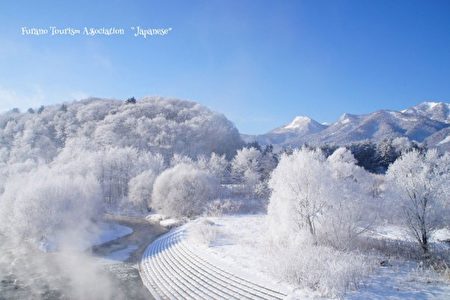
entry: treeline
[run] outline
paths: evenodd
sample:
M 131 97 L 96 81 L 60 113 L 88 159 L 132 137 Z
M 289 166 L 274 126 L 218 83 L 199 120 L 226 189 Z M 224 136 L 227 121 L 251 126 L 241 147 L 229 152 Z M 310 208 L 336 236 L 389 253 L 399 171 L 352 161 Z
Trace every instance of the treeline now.
M 404 153 L 413 150 L 418 150 L 422 152 L 427 150 L 427 148 L 419 144 L 404 137 L 401 137 L 393 139 L 386 139 L 378 143 L 370 141 L 364 141 L 343 146 L 350 151 L 355 158 L 357 165 L 362 167 L 371 173 L 380 174 L 384 174 L 392 163 Z M 301 148 L 314 149 L 319 149 L 323 152 L 325 156 L 329 156 L 341 146 L 328 144 L 316 146 L 305 143 Z M 252 147 L 264 152 L 268 151 L 273 152 L 273 145 L 268 145 L 263 147 L 256 142 L 246 144 L 246 147 Z M 289 148 L 284 148 L 275 158 L 277 161 L 282 153 L 292 154 L 295 149 Z

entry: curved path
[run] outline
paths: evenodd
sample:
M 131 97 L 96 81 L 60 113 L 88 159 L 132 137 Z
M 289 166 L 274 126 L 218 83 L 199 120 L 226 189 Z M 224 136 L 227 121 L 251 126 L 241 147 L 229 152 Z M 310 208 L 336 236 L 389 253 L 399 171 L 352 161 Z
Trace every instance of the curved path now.
M 184 226 L 164 235 L 150 244 L 144 253 L 140 267 L 141 277 L 145 285 L 156 299 L 284 299 L 286 295 L 280 292 L 242 278 L 214 264 L 214 262 L 202 255 L 198 249 L 194 249 L 186 238 L 186 230 Z

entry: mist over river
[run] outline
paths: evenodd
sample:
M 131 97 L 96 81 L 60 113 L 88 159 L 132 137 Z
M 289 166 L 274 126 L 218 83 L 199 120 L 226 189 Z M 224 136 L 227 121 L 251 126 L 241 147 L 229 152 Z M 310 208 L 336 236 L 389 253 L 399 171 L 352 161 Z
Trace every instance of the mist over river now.
M 127 226 L 133 229 L 133 233 L 91 248 L 84 252 L 61 251 L 48 253 L 26 247 L 13 247 L 5 236 L 0 235 L 0 300 L 7 299 L 101 299 L 153 299 L 143 284 L 139 275 L 138 265 L 143 252 L 149 243 L 166 230 L 158 225 L 148 223 L 145 219 L 128 217 L 118 217 L 108 216 L 108 221 Z

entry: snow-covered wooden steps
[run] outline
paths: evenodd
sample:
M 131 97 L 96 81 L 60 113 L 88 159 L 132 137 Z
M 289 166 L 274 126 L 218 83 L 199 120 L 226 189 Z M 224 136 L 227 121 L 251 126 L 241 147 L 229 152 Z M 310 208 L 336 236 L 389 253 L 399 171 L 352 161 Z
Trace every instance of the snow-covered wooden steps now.
M 284 293 L 248 280 L 236 275 L 222 267 L 215 266 L 214 262 L 194 250 L 185 237 L 186 233 L 185 228 L 181 227 L 155 240 L 146 250 L 143 256 L 140 267 L 141 277 L 145 285 L 156 299 L 278 299 L 282 299 L 286 297 Z

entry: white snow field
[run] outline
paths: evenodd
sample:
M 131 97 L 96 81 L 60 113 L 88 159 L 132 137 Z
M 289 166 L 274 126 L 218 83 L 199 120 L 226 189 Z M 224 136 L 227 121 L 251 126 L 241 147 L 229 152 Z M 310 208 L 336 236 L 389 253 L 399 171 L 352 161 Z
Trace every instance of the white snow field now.
M 145 285 L 156 299 L 328 299 L 316 291 L 305 288 L 298 288 L 278 280 L 267 265 L 267 256 L 264 241 L 265 215 L 239 215 L 231 216 L 201 218 L 177 228 L 153 242 L 145 251 L 140 267 L 141 277 Z M 342 297 L 346 299 L 450 299 L 450 286 L 436 274 L 419 271 L 417 262 L 392 259 L 389 266 L 377 268 L 374 272 L 363 280 L 358 290 L 348 292 Z M 401 234 L 398 228 L 380 228 L 375 235 L 387 238 L 399 238 Z M 434 239 L 448 239 L 448 232 L 442 232 Z
M 175 229 L 154 241 L 145 251 L 140 267 L 141 279 L 156 299 L 285 299 L 286 293 L 267 283 L 243 277 L 242 273 L 236 272 L 232 266 L 228 266 L 216 258 L 187 238 L 187 233 L 190 223 Z

